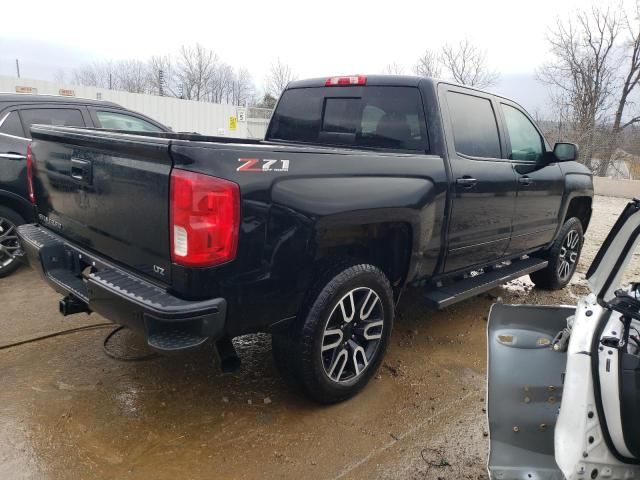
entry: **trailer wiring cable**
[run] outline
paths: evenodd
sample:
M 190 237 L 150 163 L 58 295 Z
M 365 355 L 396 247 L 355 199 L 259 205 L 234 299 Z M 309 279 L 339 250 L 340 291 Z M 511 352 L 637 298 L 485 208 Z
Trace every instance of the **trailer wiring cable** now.
M 96 329 L 105 328 L 109 326 L 113 326 L 113 323 L 108 323 L 104 322 L 106 323 L 101 323 L 77 327 L 52 333 L 4 345 L 0 345 L 0 350 L 3 350 L 48 339 L 60 336 L 83 331 Z
M 109 350 L 107 345 L 116 333 L 126 328 L 124 325 L 120 325 L 110 332 L 105 338 L 103 342 L 103 351 L 107 356 L 116 360 L 130 362 L 149 360 L 158 357 L 158 353 L 154 352 L 146 353 L 141 355 L 135 356 L 124 356 L 116 354 Z
M 56 337 L 79 332 L 93 330 L 110 327 L 113 327 L 113 323 L 108 322 L 77 327 L 19 341 L 3 345 L 0 345 L 0 351 Z M 122 356 L 112 352 L 107 348 L 110 341 L 116 333 L 127 327 L 120 325 L 113 329 L 103 340 L 103 351 L 110 358 L 121 361 L 141 361 L 154 358 L 159 355 L 154 352 L 148 353 L 138 356 Z

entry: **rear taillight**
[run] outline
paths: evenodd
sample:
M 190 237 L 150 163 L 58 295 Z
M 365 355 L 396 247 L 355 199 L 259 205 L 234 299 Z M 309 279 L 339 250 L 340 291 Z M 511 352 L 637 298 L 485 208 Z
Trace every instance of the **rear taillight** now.
M 27 173 L 27 186 L 28 196 L 31 203 L 35 205 L 36 201 L 33 183 L 34 169 L 33 156 L 31 147 L 31 143 L 27 147 L 26 161 Z
M 217 265 L 234 259 L 237 251 L 240 217 L 240 199 L 239 188 L 237 184 L 211 176 L 175 169 L 171 172 L 170 197 L 170 233 L 172 262 L 191 267 L 205 267 Z
M 341 76 L 328 78 L 326 81 L 325 86 L 349 86 L 366 85 L 366 77 L 361 75 L 354 75 L 352 76 Z

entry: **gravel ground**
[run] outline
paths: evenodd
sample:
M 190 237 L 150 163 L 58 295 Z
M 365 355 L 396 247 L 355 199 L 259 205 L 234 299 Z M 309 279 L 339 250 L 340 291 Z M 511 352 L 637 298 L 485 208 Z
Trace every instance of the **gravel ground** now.
M 526 277 L 440 312 L 429 312 L 420 305 L 419 292 L 409 292 L 402 300 L 390 348 L 379 374 L 362 394 L 340 405 L 320 408 L 287 389 L 276 373 L 271 358 L 269 337 L 265 335 L 246 336 L 235 341 L 244 363 L 238 374 L 221 376 L 213 363 L 211 350 L 188 356 L 158 357 L 142 362 L 120 362 L 104 355 L 101 343 L 110 329 L 84 331 L 0 351 L 0 478 L 65 479 L 69 478 L 194 479 L 216 478 L 395 479 L 485 479 L 488 447 L 485 407 L 486 320 L 491 303 L 572 304 L 588 290 L 583 276 L 596 251 L 627 201 L 620 199 L 597 197 L 579 269 L 570 286 L 559 292 L 536 291 Z M 78 326 L 104 322 L 98 315 L 78 315 L 63 319 L 57 312 L 58 296 L 31 271 L 25 268 L 0 282 L 0 345 Z M 146 351 L 137 338 L 124 331 L 114 337 L 113 348 L 128 355 Z M 637 254 L 626 278 L 640 278 L 640 259 Z

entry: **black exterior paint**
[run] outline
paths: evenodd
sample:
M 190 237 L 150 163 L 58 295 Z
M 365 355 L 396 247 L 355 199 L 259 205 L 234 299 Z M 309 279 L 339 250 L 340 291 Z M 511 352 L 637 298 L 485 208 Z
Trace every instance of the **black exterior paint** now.
M 591 176 L 584 166 L 574 162 L 560 164 L 552 160 L 539 165 L 521 165 L 506 158 L 486 159 L 466 158 L 455 153 L 443 92 L 460 88 L 424 78 L 369 76 L 366 85 L 397 85 L 419 87 L 424 106 L 430 149 L 426 153 L 355 149 L 268 141 L 250 141 L 182 134 L 136 135 L 55 127 L 32 127 L 37 172 L 36 191 L 39 213 L 46 219 L 47 227 L 81 247 L 95 252 L 133 273 L 161 286 L 175 296 L 191 300 L 223 297 L 227 302 L 226 334 L 232 336 L 269 329 L 296 315 L 316 273 L 316 265 L 336 249 L 345 252 L 368 235 L 389 231 L 405 233 L 395 237 L 397 243 L 383 244 L 382 255 L 402 263 L 394 270 L 403 272 L 395 289 L 434 280 L 548 247 L 563 222 L 570 200 L 577 197 L 592 198 Z M 237 182 L 241 192 L 241 225 L 237 259 L 214 268 L 187 268 L 169 263 L 168 184 L 171 167 L 202 173 Z M 289 171 L 238 172 L 243 158 L 289 160 Z M 71 157 L 92 162 L 93 182 L 87 185 L 70 179 Z M 324 78 L 291 83 L 289 88 L 312 87 L 324 88 Z M 535 179 L 534 188 L 523 190 L 517 179 L 525 174 Z M 508 138 L 500 117 L 498 121 L 503 152 L 507 152 Z M 471 188 L 462 188 L 455 180 L 467 176 L 478 180 Z M 481 92 L 471 91 L 496 103 L 509 101 Z M 332 96 L 353 87 L 330 87 Z M 406 256 L 396 254 L 406 249 Z

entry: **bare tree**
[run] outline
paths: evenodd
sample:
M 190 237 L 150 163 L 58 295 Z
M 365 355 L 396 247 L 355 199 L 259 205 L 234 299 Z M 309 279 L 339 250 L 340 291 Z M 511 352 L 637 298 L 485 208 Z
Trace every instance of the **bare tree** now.
M 210 92 L 209 101 L 216 103 L 229 103 L 229 99 L 231 94 L 234 77 L 234 72 L 232 67 L 225 63 L 218 63 L 213 70 L 209 87 Z
M 271 68 L 265 82 L 265 91 L 273 97 L 278 98 L 289 82 L 294 81 L 297 77 L 293 72 L 290 66 L 284 63 L 278 58 L 271 66 Z
M 148 68 L 146 63 L 139 60 L 122 60 L 117 62 L 105 61 L 85 65 L 80 68 L 73 71 L 71 77 L 72 83 L 82 85 L 121 90 L 136 93 L 150 93 L 149 73 Z
M 236 71 L 233 86 L 232 104 L 239 106 L 248 106 L 255 103 L 255 97 L 256 93 L 252 77 L 249 71 L 245 68 L 240 68 Z
M 567 113 L 568 118 L 564 119 L 565 123 L 572 123 L 575 130 L 575 139 L 581 144 L 583 161 L 590 168 L 596 144 L 596 127 L 602 120 L 610 101 L 614 76 L 613 51 L 619 28 L 619 17 L 614 13 L 594 6 L 590 12 L 582 11 L 577 13 L 577 20 L 564 23 L 559 20 L 548 38 L 553 59 L 541 68 L 538 74 L 538 78 L 553 88 L 552 96 L 554 103 Z
M 441 61 L 445 69 L 450 75 L 453 80 L 463 85 L 478 87 L 483 88 L 493 85 L 497 82 L 499 75 L 488 67 L 486 57 L 486 52 L 473 45 L 467 38 L 455 46 L 446 43 L 442 48 Z
M 214 51 L 198 44 L 192 47 L 182 46 L 179 52 L 178 71 L 177 76 L 182 97 L 186 99 L 195 100 L 206 100 L 210 90 L 210 85 L 215 73 L 218 58 Z
M 424 53 L 419 57 L 414 67 L 415 74 L 422 77 L 440 77 L 441 71 L 440 59 L 437 53 L 430 49 L 426 49 Z
M 115 88 L 132 93 L 150 93 L 150 77 L 148 67 L 145 62 L 138 60 L 124 60 L 114 64 Z
M 247 105 L 255 103 L 255 86 L 249 71 L 245 68 L 235 69 L 228 64 L 220 61 L 214 51 L 197 44 L 193 46 L 182 46 L 176 60 L 169 55 L 152 57 L 147 61 L 133 60 L 109 61 L 87 64 L 72 72 L 71 80 L 74 84 L 121 90 L 137 93 L 146 93 L 156 95 L 177 97 L 186 99 L 238 105 Z M 289 78 L 294 78 L 288 69 Z M 280 64 L 283 70 L 289 68 Z M 286 70 L 281 78 L 286 77 Z
M 154 95 L 175 97 L 179 96 L 177 70 L 172 58 L 169 54 L 162 56 L 154 56 L 150 58 L 148 62 L 149 78 L 149 93 Z
M 387 64 L 384 69 L 384 73 L 390 75 L 402 75 L 406 72 L 405 71 L 404 67 L 400 64 L 396 62 L 392 62 L 394 63 Z
M 640 116 L 637 112 L 626 118 L 625 114 L 627 107 L 631 104 L 630 97 L 640 82 L 640 1 L 636 1 L 634 16 L 631 20 L 628 15 L 624 15 L 623 22 L 627 37 L 624 43 L 625 52 L 623 62 L 624 68 L 621 88 L 618 92 L 617 103 L 611 133 L 599 166 L 597 174 L 601 176 L 605 176 L 611 163 L 614 159 L 617 144 L 623 143 L 621 137 L 625 129 L 634 125 L 640 123 Z
M 112 62 L 107 61 L 105 62 L 97 62 L 90 64 L 86 64 L 79 68 L 72 71 L 71 78 L 72 83 L 77 85 L 92 86 L 100 88 L 115 88 L 114 83 L 114 67 Z

